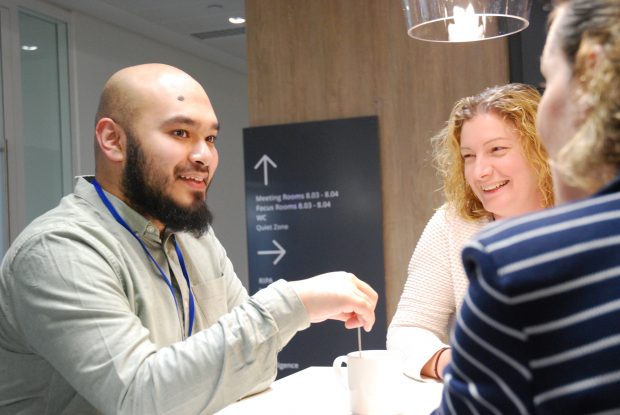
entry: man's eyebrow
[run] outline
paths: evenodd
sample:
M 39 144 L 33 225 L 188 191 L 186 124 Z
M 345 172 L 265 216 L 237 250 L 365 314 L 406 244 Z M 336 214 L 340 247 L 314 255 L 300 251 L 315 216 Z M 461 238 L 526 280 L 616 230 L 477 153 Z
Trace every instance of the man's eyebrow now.
M 163 121 L 161 125 L 178 124 L 183 124 L 190 125 L 192 126 L 197 124 L 197 122 L 192 118 L 186 116 L 178 115 L 179 116 L 174 116 Z
M 162 126 L 178 124 L 182 124 L 190 126 L 195 126 L 199 124 L 196 120 L 190 117 L 180 115 L 174 116 L 166 120 L 162 124 Z M 218 131 L 220 130 L 220 124 L 221 123 L 217 122 L 213 124 L 212 128 Z

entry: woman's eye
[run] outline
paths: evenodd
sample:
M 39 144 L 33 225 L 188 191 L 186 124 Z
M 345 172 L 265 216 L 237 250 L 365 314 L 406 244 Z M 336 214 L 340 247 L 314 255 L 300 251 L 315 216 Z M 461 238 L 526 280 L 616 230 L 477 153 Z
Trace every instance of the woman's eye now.
M 176 130 L 173 130 L 172 133 L 174 136 L 182 138 L 188 138 L 189 136 L 189 135 L 188 131 L 180 129 Z
M 207 142 L 215 144 L 217 140 L 217 136 L 209 136 L 206 138 Z
M 465 160 L 473 158 L 475 156 L 472 154 L 462 154 L 462 158 Z
M 494 147 L 490 150 L 494 153 L 501 153 L 507 150 L 507 147 L 501 147 L 497 146 L 499 147 Z

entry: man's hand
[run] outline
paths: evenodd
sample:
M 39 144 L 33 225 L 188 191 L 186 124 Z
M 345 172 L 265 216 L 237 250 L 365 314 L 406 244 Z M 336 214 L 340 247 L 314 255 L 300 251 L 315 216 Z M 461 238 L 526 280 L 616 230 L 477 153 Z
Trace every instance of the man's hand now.
M 321 322 L 328 319 L 340 320 L 345 322 L 345 327 L 350 329 L 364 326 L 365 331 L 370 331 L 375 321 L 375 316 L 374 312 L 378 297 L 377 293 L 367 284 L 350 273 L 342 272 L 331 272 L 303 280 L 290 282 L 290 284 L 299 296 L 307 311 L 311 323 Z

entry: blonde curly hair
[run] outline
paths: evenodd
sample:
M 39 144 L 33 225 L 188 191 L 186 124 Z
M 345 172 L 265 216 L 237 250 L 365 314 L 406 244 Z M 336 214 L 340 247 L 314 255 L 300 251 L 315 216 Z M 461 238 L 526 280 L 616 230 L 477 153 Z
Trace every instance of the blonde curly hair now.
M 575 135 L 564 145 L 553 162 L 556 170 L 567 184 L 593 192 L 615 177 L 620 167 L 620 2 L 616 0 L 561 0 L 554 4 L 564 6 L 565 12 L 562 18 L 557 21 L 556 32 L 556 41 L 572 67 L 573 78 L 576 82 L 575 99 L 588 103 L 588 109 L 583 122 L 578 128 Z M 603 49 L 596 65 L 588 64 L 588 58 L 596 48 Z
M 544 207 L 552 206 L 554 200 L 551 173 L 546 151 L 536 131 L 536 114 L 541 95 L 535 88 L 525 84 L 514 83 L 485 89 L 479 94 L 458 100 L 454 106 L 445 127 L 431 139 L 433 147 L 433 160 L 443 180 L 443 189 L 446 201 L 461 217 L 471 220 L 486 218 L 490 219 L 494 216 L 485 209 L 465 179 L 463 158 L 461 154 L 460 143 L 461 132 L 464 122 L 484 113 L 494 113 L 511 123 L 521 138 L 521 142 L 524 153 L 537 175 L 539 187 L 543 197 Z

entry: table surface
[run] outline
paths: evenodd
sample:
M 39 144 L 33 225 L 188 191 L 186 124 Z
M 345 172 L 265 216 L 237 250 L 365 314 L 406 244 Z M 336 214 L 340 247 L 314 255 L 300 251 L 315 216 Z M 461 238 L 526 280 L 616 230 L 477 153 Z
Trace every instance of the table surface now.
M 333 415 L 350 415 L 348 396 L 348 392 L 339 380 L 332 367 L 310 367 L 274 382 L 266 391 L 243 399 L 219 411 L 216 415 L 255 415 L 267 414 L 271 415 L 310 414 Z M 428 414 L 439 405 L 443 388 L 442 384 L 418 382 L 403 375 L 403 389 L 406 393 L 401 394 L 402 401 L 403 415 L 409 415 Z

